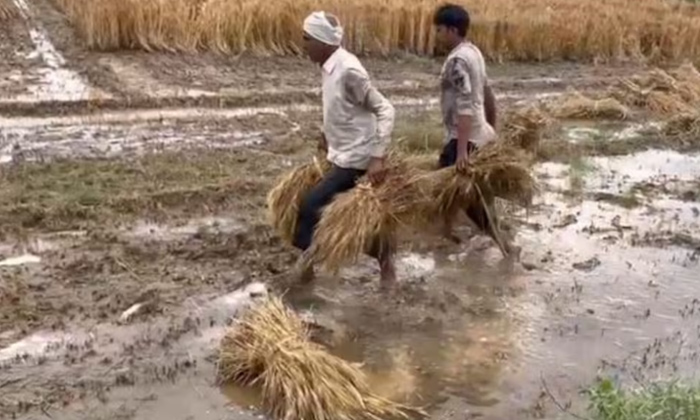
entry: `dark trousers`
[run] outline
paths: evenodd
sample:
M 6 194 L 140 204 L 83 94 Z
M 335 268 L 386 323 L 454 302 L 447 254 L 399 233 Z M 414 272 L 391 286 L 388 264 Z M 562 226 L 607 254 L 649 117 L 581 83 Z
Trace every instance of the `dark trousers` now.
M 308 249 L 311 245 L 315 228 L 319 221 L 322 209 L 333 200 L 336 195 L 351 189 L 356 185 L 357 181 L 365 172 L 361 170 L 344 168 L 334 165 L 331 169 L 316 186 L 307 193 L 303 199 L 299 211 L 296 235 L 294 241 L 294 246 L 302 250 Z M 378 258 L 383 252 L 388 250 L 381 241 L 377 240 L 374 243 L 368 253 L 371 257 Z
M 466 214 L 477 226 L 480 229 L 487 233 L 492 235 L 494 226 L 491 225 L 486 209 L 480 199 L 472 203 L 464 210 Z M 452 139 L 444 147 L 439 158 L 439 164 L 440 168 L 443 168 L 455 165 L 457 160 L 457 139 Z M 470 141 L 467 146 L 468 153 L 470 154 L 476 151 L 476 145 Z M 483 197 L 485 202 L 489 205 L 491 205 L 492 199 L 488 197 Z M 491 216 L 495 218 L 495 214 L 492 212 Z

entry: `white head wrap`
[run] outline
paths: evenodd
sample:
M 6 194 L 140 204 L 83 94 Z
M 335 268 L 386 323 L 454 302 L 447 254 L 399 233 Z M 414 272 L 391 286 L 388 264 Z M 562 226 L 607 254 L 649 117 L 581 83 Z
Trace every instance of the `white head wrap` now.
M 339 22 L 337 22 L 337 26 L 333 26 L 329 21 L 325 12 L 318 11 L 310 14 L 303 22 L 303 30 L 310 36 L 327 45 L 338 46 L 340 45 L 343 37 L 343 29 Z

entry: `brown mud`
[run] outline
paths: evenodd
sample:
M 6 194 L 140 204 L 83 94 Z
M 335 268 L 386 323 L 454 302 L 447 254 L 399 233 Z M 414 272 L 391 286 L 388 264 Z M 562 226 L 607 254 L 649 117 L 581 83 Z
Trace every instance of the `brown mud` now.
M 16 1 L 21 15 L 0 29 L 0 272 L 0 419 L 260 419 L 256 392 L 216 385 L 215 359 L 218 342 L 232 316 L 269 290 L 283 294 L 297 253 L 282 243 L 264 221 L 265 195 L 280 174 L 312 155 L 319 124 L 317 71 L 303 59 L 128 52 L 96 53 L 84 50 L 63 17 L 46 0 Z M 374 388 L 385 396 L 425 406 L 433 419 L 560 418 L 563 406 L 583 415 L 586 401 L 577 393 L 593 381 L 599 368 L 626 380 L 683 374 L 696 369 L 700 304 L 694 285 L 700 259 L 699 142 L 662 136 L 659 123 L 642 114 L 623 122 L 562 121 L 543 141 L 536 172 L 543 189 L 530 211 L 506 208 L 510 232 L 524 249 L 521 264 L 502 259 L 494 242 L 472 231 L 465 220 L 458 232 L 465 241 L 459 246 L 430 235 L 405 238 L 398 259 L 400 286 L 391 294 L 379 290 L 375 263 L 365 260 L 333 277 L 323 273 L 310 288 L 287 292 L 285 299 L 318 327 L 321 340 L 336 354 L 364 364 Z M 437 61 L 407 57 L 365 60 L 380 88 L 398 105 L 397 135 L 408 150 L 437 153 L 441 141 L 435 106 Z M 632 64 L 602 67 L 563 63 L 540 65 L 495 65 L 490 68 L 502 110 L 545 100 L 568 90 L 599 90 L 638 68 Z

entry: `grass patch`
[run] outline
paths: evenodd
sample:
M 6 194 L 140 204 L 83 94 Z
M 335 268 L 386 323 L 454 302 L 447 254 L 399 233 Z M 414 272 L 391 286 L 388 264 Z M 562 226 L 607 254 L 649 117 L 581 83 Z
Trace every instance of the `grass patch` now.
M 585 186 L 585 177 L 592 172 L 595 168 L 585 157 L 579 156 L 573 156 L 570 161 L 568 174 L 570 191 L 573 194 L 578 195 L 582 193 Z
M 255 208 L 264 206 L 264 194 L 280 167 L 248 151 L 207 151 L 203 152 L 178 152 L 147 155 L 135 160 L 73 160 L 57 161 L 46 164 L 27 163 L 17 167 L 3 169 L 0 173 L 0 231 L 9 232 L 33 228 L 49 230 L 81 229 L 106 223 L 111 224 L 141 217 L 159 218 L 179 214 L 194 214 L 232 206 L 251 206 Z
M 591 198 L 595 201 L 600 201 L 605 202 L 622 207 L 626 209 L 630 209 L 638 207 L 642 204 L 642 201 L 639 199 L 634 190 L 630 190 L 621 195 L 606 193 L 597 192 L 599 193 L 593 193 Z
M 700 387 L 687 385 L 676 382 L 654 384 L 640 390 L 630 391 L 624 390 L 609 379 L 601 381 L 588 391 L 592 420 L 691 420 L 700 419 Z
M 438 154 L 442 150 L 445 134 L 442 122 L 438 113 L 429 113 L 427 112 L 409 116 L 397 122 L 393 136 L 396 140 L 398 149 L 404 152 L 413 154 L 432 153 Z

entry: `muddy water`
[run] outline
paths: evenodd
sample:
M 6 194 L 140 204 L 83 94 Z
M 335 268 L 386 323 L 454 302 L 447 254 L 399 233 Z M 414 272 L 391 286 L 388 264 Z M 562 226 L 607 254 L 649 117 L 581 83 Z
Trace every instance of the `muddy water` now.
M 591 166 L 577 174 L 583 181 L 579 197 L 570 196 L 572 165 L 544 164 L 536 169 L 546 187 L 531 213 L 515 213 L 518 228 L 517 242 L 524 247 L 523 267 L 502 260 L 492 242 L 477 236 L 460 246 L 447 245 L 432 237 L 398 259 L 401 289 L 393 295 L 380 294 L 376 286 L 377 266 L 366 260 L 336 276 L 322 275 L 314 289 L 288 296 L 290 303 L 321 327 L 330 350 L 349 360 L 363 362 L 373 389 L 387 397 L 427 406 L 435 419 L 463 419 L 472 414 L 495 419 L 535 416 L 556 418 L 550 397 L 580 403 L 577 391 L 591 382 L 603 361 L 618 368 L 608 370 L 627 380 L 640 375 L 651 377 L 696 371 L 697 330 L 696 287 L 699 253 L 691 244 L 700 231 L 697 203 L 679 200 L 674 190 L 635 190 L 644 205 L 624 209 L 600 194 L 623 195 L 639 184 L 686 186 L 700 175 L 698 156 L 654 150 L 623 157 L 586 159 Z M 142 321 L 140 316 L 152 309 L 150 300 L 126 303 L 119 318 L 87 328 L 66 328 L 62 331 L 2 332 L 0 358 L 8 378 L 41 378 L 42 374 L 89 380 L 114 373 L 98 362 L 104 357 L 118 360 L 117 386 L 100 412 L 113 418 L 164 419 L 186 413 L 194 418 L 249 418 L 239 409 L 226 406 L 227 398 L 237 407 L 259 409 L 259 397 L 254 391 L 229 388 L 220 391 L 213 382 L 215 367 L 206 361 L 215 351 L 227 321 L 252 295 L 264 295 L 262 284 L 220 296 L 195 296 L 175 304 L 177 308 Z M 58 148 L 66 135 L 80 141 L 69 148 L 93 147 L 104 138 L 128 138 L 131 133 L 117 123 L 126 113 L 104 123 L 94 121 L 83 127 L 76 121 L 61 120 L 39 129 L 36 120 L 22 122 L 9 131 L 11 139 Z M 128 240 L 175 241 L 207 231 L 231 235 L 245 228 L 231 218 L 208 218 L 173 227 L 141 223 L 117 233 Z M 23 247 L 0 245 L 0 269 L 41 269 L 45 251 L 56 248 L 55 240 L 46 239 Z M 197 372 L 175 377 L 166 384 L 143 379 L 173 365 L 191 365 L 197 360 Z M 646 128 L 616 125 L 606 128 L 612 132 L 640 135 Z M 51 411 L 52 418 L 74 418 L 82 407 Z M 154 136 L 178 131 L 165 124 L 152 130 Z M 47 131 L 46 137 L 37 139 L 23 130 Z M 136 132 L 148 132 L 150 124 L 135 123 Z M 200 141 L 211 141 L 218 133 L 212 128 Z M 83 364 L 64 364 L 64 360 L 84 359 Z M 170 114 L 171 118 L 187 121 L 186 114 Z M 135 400 L 140 402 L 125 415 L 120 407 L 132 407 Z M 154 115 L 144 115 L 142 123 L 153 122 Z M 541 399 L 543 385 L 551 395 Z M 285 120 L 281 132 L 292 126 Z M 88 406 L 81 414 L 90 419 Z M 646 347 L 656 344 L 649 355 Z
M 306 113 L 320 109 L 316 106 L 294 104 L 289 106 L 228 109 L 210 109 L 198 108 L 107 112 L 88 116 L 80 116 L 0 118 L 0 164 L 22 161 L 42 161 L 59 158 L 109 158 L 139 155 L 150 151 L 177 150 L 188 147 L 228 148 L 249 146 L 263 143 L 272 136 L 285 136 L 300 130 L 300 124 L 290 118 L 289 112 Z M 397 107 L 406 108 L 432 109 L 438 105 L 437 99 L 398 98 L 393 102 Z M 532 95 L 524 95 L 520 93 L 503 93 L 501 99 L 516 100 L 532 99 Z M 534 95 L 543 98 L 559 95 L 559 91 Z M 267 127 L 263 131 L 251 127 Z
M 692 376 L 698 368 L 700 318 L 696 280 L 700 250 L 670 241 L 651 240 L 669 234 L 700 232 L 696 204 L 667 198 L 656 199 L 642 207 L 628 209 L 604 201 L 574 200 L 555 191 L 542 194 L 533 212 L 515 214 L 521 225 L 516 241 L 524 247 L 524 267 L 514 267 L 502 261 L 492 244 L 485 250 L 476 237 L 463 246 L 440 247 L 433 253 L 403 254 L 398 263 L 404 285 L 399 298 L 388 299 L 375 291 L 376 267 L 369 261 L 341 274 L 342 280 L 324 277 L 311 296 L 296 297 L 295 306 L 310 313 L 330 331 L 326 341 L 333 352 L 349 360 L 363 362 L 374 389 L 388 397 L 430 406 L 435 418 L 464 418 L 465 414 L 497 419 L 511 416 L 557 418 L 562 414 L 553 401 L 563 405 L 573 402 L 572 410 L 585 415 L 585 402 L 577 393 L 593 382 L 598 371 L 630 383 L 674 376 Z M 589 193 L 606 186 L 611 191 L 625 183 L 658 181 L 659 176 L 695 177 L 696 158 L 658 150 L 626 157 L 596 160 L 603 173 L 592 172 Z M 252 391 L 227 387 L 224 393 L 241 406 L 257 406 L 258 396 Z M 545 182 L 564 184 L 566 174 L 554 174 L 546 165 L 538 171 L 549 175 Z
M 532 271 L 525 276 L 528 290 L 513 302 L 517 319 L 514 339 L 520 343 L 523 355 L 513 362 L 512 373 L 504 375 L 503 391 L 510 405 L 521 407 L 530 414 L 548 411 L 550 416 L 557 414 L 553 399 L 564 405 L 571 400 L 580 415 L 585 408 L 576 393 L 594 380 L 598 369 L 634 386 L 637 382 L 672 377 L 692 377 L 697 370 L 698 332 L 700 321 L 696 314 L 698 294 L 696 283 L 700 249 L 663 239 L 680 234 L 696 235 L 700 232 L 696 204 L 660 197 L 641 207 L 628 209 L 600 201 L 572 200 L 557 193 L 544 193 L 535 211 L 519 217 L 531 227 L 520 230 L 519 240 L 526 251 L 524 258 Z M 660 176 L 692 177 L 697 167 L 694 156 L 681 156 L 671 152 L 652 151 L 627 157 L 595 160 L 602 172 L 593 171 L 587 175 L 585 192 L 603 188 L 614 192 L 631 182 L 656 182 Z M 554 176 L 554 184 L 566 182 Z
M 150 124 L 135 124 L 55 125 L 41 126 L 30 128 L 6 128 L 0 140 L 0 163 L 7 163 L 15 161 L 41 161 L 59 158 L 107 158 L 137 156 L 151 151 L 177 150 L 192 147 L 225 149 L 263 144 L 269 136 L 287 134 L 295 129 L 294 123 L 277 122 L 279 129 L 257 130 L 235 130 L 236 121 L 232 121 L 230 125 L 189 123 L 175 124 L 160 123 Z
M 653 121 L 644 123 L 621 121 L 563 121 L 560 129 L 563 134 L 562 138 L 574 144 L 583 142 L 602 141 L 629 140 L 646 136 L 650 136 L 657 135 L 663 124 Z
M 400 256 L 397 266 L 404 284 L 397 298 L 380 294 L 371 280 L 377 275 L 371 261 L 365 261 L 358 267 L 343 272 L 343 283 L 324 276 L 312 291 L 288 297 L 294 306 L 326 332 L 322 340 L 333 353 L 351 361 L 362 363 L 374 390 L 382 396 L 423 406 L 435 407 L 453 395 L 475 406 L 489 407 L 499 402 L 492 394 L 503 362 L 515 350 L 510 339 L 512 328 L 504 297 L 482 292 L 491 288 L 507 288 L 517 281 L 511 269 L 496 262 L 488 267 L 450 262 L 447 254 L 437 257 L 407 253 Z M 242 407 L 259 406 L 259 395 L 254 391 L 227 386 L 223 392 Z M 468 256 L 473 262 L 491 259 L 484 253 Z

